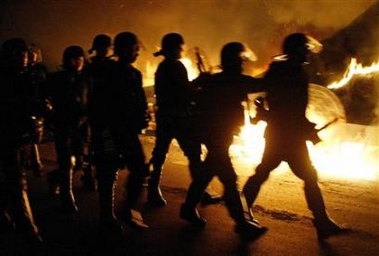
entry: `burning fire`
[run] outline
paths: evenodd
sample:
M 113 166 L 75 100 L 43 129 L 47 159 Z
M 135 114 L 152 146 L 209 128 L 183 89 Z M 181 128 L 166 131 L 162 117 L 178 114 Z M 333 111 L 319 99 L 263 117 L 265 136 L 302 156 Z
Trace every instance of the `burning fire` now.
M 378 127 L 362 126 L 352 124 L 348 124 L 340 122 L 323 131 L 319 134 L 323 141 L 315 146 L 310 141 L 307 144 L 311 159 L 315 167 L 322 176 L 338 178 L 339 179 L 355 179 L 377 181 L 379 176 L 379 156 Z M 236 138 L 235 142 L 231 147 L 231 154 L 240 161 L 243 160 L 254 167 L 259 164 L 263 153 L 265 143 L 263 135 L 266 123 L 261 122 L 256 125 L 251 125 L 249 117 L 249 111 L 245 110 L 245 126 L 241 128 L 241 132 Z M 326 87 L 330 89 L 336 89 L 345 86 L 355 75 L 369 75 L 379 71 L 379 61 L 369 66 L 365 67 L 361 64 L 357 63 L 357 59 L 352 58 L 348 68 L 341 80 L 334 82 Z M 319 116 L 315 116 L 314 106 L 309 106 L 307 113 L 308 118 L 319 123 Z M 281 172 L 289 170 L 288 164 L 281 164 L 277 169 Z M 310 97 L 310 104 L 313 102 Z M 315 89 L 314 86 L 309 89 Z
M 352 58 L 348 67 L 342 79 L 338 81 L 334 82 L 327 86 L 327 88 L 332 89 L 336 89 L 340 88 L 344 86 L 356 75 L 368 75 L 379 71 L 379 61 L 372 63 L 371 66 L 363 67 L 362 63 L 357 63 L 357 59 L 356 58 Z
M 309 142 L 308 147 L 311 159 L 315 167 L 321 176 L 343 179 L 378 180 L 379 174 L 379 160 L 378 131 L 378 127 L 362 126 L 356 126 L 352 124 L 345 124 L 343 116 L 340 121 L 324 130 L 319 134 L 323 141 L 315 145 Z M 252 174 L 256 166 L 260 163 L 265 145 L 265 141 L 263 136 L 266 125 L 266 123 L 262 121 L 254 125 L 250 123 L 250 116 L 254 117 L 254 110 L 248 109 L 246 102 L 245 105 L 245 123 L 230 149 L 230 153 L 233 159 L 245 165 L 249 166 L 247 171 L 241 175 L 248 176 Z M 340 88 L 345 85 L 356 75 L 367 75 L 379 71 L 379 61 L 374 63 L 368 67 L 364 67 L 353 58 L 344 76 L 341 80 L 328 85 L 327 88 L 332 89 Z M 188 71 L 189 79 L 192 80 L 197 77 L 199 73 L 195 65 L 188 59 L 181 59 Z M 310 120 L 322 125 L 326 121 L 316 115 L 314 107 L 307 110 L 307 116 Z M 276 173 L 286 172 L 290 168 L 283 162 L 277 169 Z M 323 109 L 320 112 L 324 113 L 330 110 Z M 331 108 L 332 102 L 325 106 Z M 334 101 L 339 100 L 336 96 Z M 341 134 L 348 134 L 342 137 Z M 328 90 L 329 94 L 334 94 Z M 148 70 L 152 70 L 151 66 Z M 371 133 L 371 137 L 367 135 Z
M 315 145 L 308 141 L 307 144 L 311 159 L 320 176 L 341 179 L 353 179 L 374 181 L 378 179 L 379 171 L 379 147 L 376 141 L 366 141 L 370 138 L 369 134 L 373 134 L 377 133 L 377 127 L 370 127 L 354 125 L 351 127 L 345 123 L 337 123 L 319 133 L 323 141 Z M 239 135 L 235 137 L 235 141 L 230 150 L 233 159 L 240 161 L 253 167 L 245 174 L 242 174 L 247 176 L 252 174 L 255 167 L 260 163 L 264 149 L 265 143 L 263 136 L 266 125 L 263 121 L 259 122 L 255 125 L 251 124 L 250 120 L 246 119 L 245 126 L 242 127 Z M 282 163 L 277 169 L 276 173 L 281 173 L 289 170 L 288 164 Z M 353 134 L 361 136 L 344 136 L 349 128 L 354 130 Z M 246 110 L 244 115 L 249 116 L 248 111 Z M 341 138 L 337 138 L 336 134 L 340 134 Z

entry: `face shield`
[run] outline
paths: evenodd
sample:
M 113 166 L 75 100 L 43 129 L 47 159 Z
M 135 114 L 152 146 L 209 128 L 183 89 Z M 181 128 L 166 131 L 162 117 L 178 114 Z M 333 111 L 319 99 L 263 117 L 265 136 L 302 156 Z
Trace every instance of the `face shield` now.
M 240 54 L 240 58 L 244 61 L 253 62 L 257 61 L 257 57 L 255 53 L 245 44 L 244 45 L 244 52 L 243 50 Z
M 307 40 L 307 44 L 306 45 L 309 51 L 313 53 L 320 53 L 322 51 L 323 47 L 323 45 L 316 39 L 308 35 L 306 36 Z

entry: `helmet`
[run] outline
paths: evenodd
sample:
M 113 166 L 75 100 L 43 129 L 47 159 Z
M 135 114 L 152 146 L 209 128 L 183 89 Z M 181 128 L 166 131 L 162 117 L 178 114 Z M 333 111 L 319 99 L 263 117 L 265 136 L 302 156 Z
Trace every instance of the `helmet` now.
M 70 66 L 70 62 L 72 58 L 82 57 L 86 57 L 85 54 L 85 53 L 82 47 L 75 45 L 73 45 L 68 47 L 64 50 L 62 62 L 64 67 L 66 68 Z
M 161 46 L 163 50 L 166 50 L 175 49 L 179 47 L 184 44 L 184 40 L 182 36 L 180 34 L 176 33 L 168 33 L 170 34 L 166 34 L 162 39 Z
M 25 40 L 21 38 L 12 38 L 7 40 L 2 44 L 1 55 L 6 58 L 10 58 L 12 56 L 16 53 L 21 53 L 29 50 L 28 47 L 28 46 Z
M 134 33 L 130 32 L 122 32 L 118 34 L 117 34 L 114 40 L 114 51 L 116 55 L 119 55 L 120 51 L 120 49 L 127 47 L 131 47 L 131 46 L 139 44 L 139 41 L 137 37 Z
M 302 33 L 294 33 L 289 35 L 284 39 L 284 40 L 282 48 L 283 48 L 283 53 L 288 55 L 292 55 L 297 54 L 299 49 L 304 48 L 314 53 L 319 53 L 322 49 L 322 44 L 318 41 L 312 37 L 304 34 Z
M 256 61 L 256 56 L 252 50 L 247 46 L 244 44 L 240 42 L 230 42 L 225 45 L 222 49 L 221 54 L 221 65 L 225 71 L 225 69 L 236 68 L 236 66 L 239 70 L 241 67 L 241 60 L 245 60 Z
M 111 46 L 111 37 L 105 34 L 98 34 L 94 39 L 92 44 L 92 48 L 88 51 L 90 54 L 94 51 L 101 49 L 105 49 Z
M 180 48 L 184 43 L 184 40 L 182 36 L 178 33 L 168 33 L 162 38 L 161 45 L 161 50 L 153 54 L 156 56 L 163 55 L 165 52 Z

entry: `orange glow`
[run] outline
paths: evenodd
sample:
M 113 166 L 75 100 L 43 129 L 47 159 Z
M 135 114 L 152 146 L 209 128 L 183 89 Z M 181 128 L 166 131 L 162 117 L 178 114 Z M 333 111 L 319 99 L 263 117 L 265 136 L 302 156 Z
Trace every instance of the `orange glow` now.
M 362 64 L 358 63 L 356 58 L 352 58 L 348 67 L 342 79 L 338 81 L 334 82 L 327 86 L 327 88 L 332 89 L 336 89 L 340 88 L 344 86 L 356 75 L 368 75 L 379 71 L 379 61 L 372 63 L 371 66 L 363 67 Z
M 327 138 L 314 146 L 311 142 L 307 142 L 308 148 L 312 162 L 321 177 L 336 178 L 341 180 L 350 179 L 374 181 L 378 179 L 379 171 L 379 150 L 377 134 L 378 132 L 378 127 L 374 127 L 341 123 L 337 123 L 329 131 L 329 128 L 320 132 L 320 138 Z M 240 175 L 249 176 L 254 172 L 254 168 L 260 163 L 265 145 L 263 134 L 267 123 L 261 121 L 254 125 L 248 122 L 242 127 L 239 135 L 235 137 L 234 143 L 230 148 L 230 152 L 232 159 L 241 163 L 246 164 L 252 167 Z M 285 162 L 276 169 L 276 174 L 289 171 L 288 165 Z M 339 133 L 340 137 L 335 136 Z
M 195 79 L 195 78 L 199 76 L 199 72 L 196 68 L 193 62 L 188 58 L 181 58 L 180 60 L 186 68 L 188 73 L 188 79 L 191 81 Z
M 340 113 L 339 109 L 344 109 L 336 95 L 331 91 L 322 86 L 310 85 L 310 103 L 307 109 L 307 117 L 319 127 L 332 120 L 332 117 L 338 117 L 339 121 L 333 124 L 323 131 L 319 132 L 322 142 L 315 145 L 309 142 L 308 147 L 311 159 L 320 176 L 340 179 L 369 180 L 373 181 L 378 180 L 379 174 L 379 140 L 378 136 L 379 132 L 377 126 L 368 126 L 351 124 L 345 123 L 344 113 Z M 234 142 L 230 148 L 230 154 L 235 164 L 242 165 L 248 168 L 237 168 L 238 175 L 249 176 L 254 172 L 254 168 L 260 163 L 265 146 L 264 133 L 267 124 L 261 121 L 254 125 L 250 123 L 250 116 L 255 117 L 255 109 L 248 109 L 248 102 L 242 103 L 245 108 L 245 124 L 241 129 L 239 135 L 234 137 Z M 356 59 L 352 59 L 350 66 L 343 79 L 328 86 L 328 88 L 338 88 L 344 85 L 355 75 L 367 75 L 379 71 L 379 62 L 375 63 L 368 67 L 364 67 L 360 64 L 357 64 Z M 192 80 L 197 77 L 199 73 L 195 65 L 187 58 L 180 59 L 187 69 L 189 75 L 189 79 Z M 289 171 L 289 167 L 286 163 L 282 163 L 275 171 L 276 174 Z M 327 100 L 328 104 L 325 104 L 321 99 Z M 316 91 L 322 87 L 324 91 Z

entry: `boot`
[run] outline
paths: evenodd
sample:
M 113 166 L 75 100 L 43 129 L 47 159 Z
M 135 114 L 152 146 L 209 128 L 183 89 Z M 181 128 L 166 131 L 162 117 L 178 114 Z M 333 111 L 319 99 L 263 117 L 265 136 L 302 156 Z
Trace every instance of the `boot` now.
M 257 237 L 263 234 L 267 231 L 267 228 L 248 220 L 245 220 L 238 222 L 235 227 L 235 232 L 240 235 L 244 238 L 252 238 Z
M 0 230 L 5 231 L 12 231 L 16 229 L 15 223 L 12 220 L 8 214 L 5 210 L 1 210 L 0 217 Z
M 126 224 L 135 229 L 142 230 L 147 230 L 149 226 L 144 222 L 144 219 L 140 211 L 130 208 L 127 205 L 124 209 L 124 219 Z
M 106 182 L 100 179 L 98 193 L 99 197 L 100 218 L 100 222 L 109 223 L 115 222 L 112 220 L 116 220 L 116 219 L 114 211 L 114 194 L 116 183 L 116 181 L 112 181 Z
M 333 219 L 328 218 L 327 220 L 321 221 L 314 220 L 313 223 L 316 229 L 318 240 L 321 240 L 319 241 L 329 238 L 330 236 L 339 235 L 345 233 L 346 233 L 350 230 L 349 229 L 342 227 L 341 227 L 332 220 Z
M 245 217 L 244 209 L 240 195 L 234 184 L 225 184 L 225 202 L 231 217 L 233 218 L 236 224 L 235 228 L 235 232 L 241 235 L 242 237 L 247 238 L 256 237 L 261 235 L 267 231 L 267 228 L 260 225 L 258 221 L 253 217 L 252 213 L 250 214 L 250 208 L 249 211 L 248 218 Z
M 14 206 L 10 207 L 16 229 L 21 232 L 22 236 L 32 245 L 35 246 L 42 245 L 43 241 L 39 233 L 39 229 L 35 223 L 28 197 L 26 189 L 26 181 L 23 177 L 21 181 L 24 185 L 21 186 L 25 187 L 19 191 L 14 191 L 13 205 Z M 17 189 L 19 188 L 14 188 Z
M 88 163 L 84 165 L 83 169 L 84 173 L 81 177 L 82 184 L 84 189 L 90 192 L 92 192 L 96 191 L 96 182 L 94 178 L 92 173 L 93 171 L 92 166 Z
M 185 204 L 182 204 L 180 210 L 180 218 L 189 222 L 193 225 L 199 227 L 204 227 L 206 224 L 206 220 L 202 217 L 201 217 L 196 208 L 190 207 Z
M 109 216 L 108 214 L 102 215 L 104 214 L 100 214 L 99 229 L 98 228 L 100 243 L 108 244 L 107 245 L 116 243 L 119 244 L 123 240 L 125 233 L 125 226 L 121 223 L 118 220 L 115 216 Z
M 201 204 L 204 205 L 210 205 L 217 204 L 223 201 L 223 200 L 222 196 L 221 196 L 209 186 L 208 186 L 204 192 L 202 197 L 201 200 Z
M 58 168 L 47 173 L 46 178 L 47 176 L 47 181 L 49 186 L 49 190 L 53 195 L 57 195 L 60 193 L 59 178 L 59 172 Z
M 72 189 L 72 177 L 73 171 L 74 170 L 70 169 L 66 171 L 63 171 L 65 172 L 60 171 L 60 194 L 59 194 L 61 202 L 61 209 L 62 213 L 69 214 L 77 213 L 78 212 L 78 208 L 75 202 L 75 200 Z
M 313 223 L 315 227 L 317 232 L 317 236 L 319 240 L 323 240 L 328 238 L 331 236 L 340 234 L 349 230 L 344 228 L 337 225 L 328 215 L 322 195 L 319 187 L 317 182 L 306 182 L 304 188 L 307 203 L 309 208 L 312 212 L 314 219 Z
M 149 203 L 150 204 L 157 207 L 163 207 L 167 205 L 167 201 L 164 199 L 159 185 L 162 171 L 162 169 L 157 167 L 154 167 L 153 171 L 151 174 L 148 184 L 148 194 L 147 199 Z
M 30 166 L 34 173 L 35 177 L 42 177 L 43 175 L 43 166 L 40 157 L 38 145 L 37 143 L 33 143 L 31 144 L 30 159 Z

